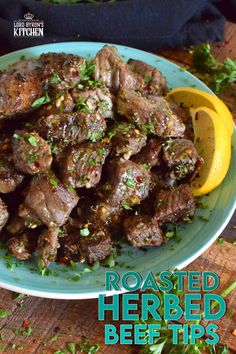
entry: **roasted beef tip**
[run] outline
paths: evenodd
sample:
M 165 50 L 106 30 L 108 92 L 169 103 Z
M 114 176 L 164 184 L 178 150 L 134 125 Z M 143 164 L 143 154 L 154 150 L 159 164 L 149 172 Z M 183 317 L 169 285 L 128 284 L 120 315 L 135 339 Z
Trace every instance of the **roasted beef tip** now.
M 75 104 L 72 96 L 70 92 L 66 91 L 59 92 L 57 91 L 55 97 L 52 97 L 52 101 L 48 103 L 41 106 L 38 110 L 36 114 L 39 118 L 44 116 L 60 114 L 68 112 L 72 112 L 75 106 Z
M 140 204 L 141 200 L 145 199 L 148 195 L 150 190 L 152 181 L 150 173 L 143 167 L 129 160 L 128 161 L 124 161 L 115 161 L 110 163 L 109 170 L 110 179 L 104 184 L 103 189 L 103 195 L 102 199 L 104 203 L 102 204 L 100 208 L 103 212 L 103 218 L 105 219 L 105 214 L 114 214 L 118 211 L 119 212 L 123 209 L 127 209 L 131 208 L 134 204 Z
M 18 216 L 14 216 L 12 220 L 7 224 L 6 228 L 7 232 L 11 235 L 18 235 L 24 232 L 27 227 L 27 225 L 25 225 L 25 223 L 24 219 L 23 219 Z
M 79 230 L 74 230 L 61 237 L 59 237 L 60 248 L 58 250 L 57 255 L 57 259 L 58 261 L 63 263 L 70 264 L 70 261 L 79 261 L 80 259 L 79 245 L 79 241 L 80 235 Z
M 90 114 L 82 112 L 73 112 L 71 113 L 55 114 L 50 114 L 39 119 L 36 130 L 47 140 L 52 144 L 52 152 L 56 154 L 57 152 L 62 150 L 71 143 L 80 143 L 88 139 L 94 141 L 102 137 L 106 129 L 106 123 L 104 118 L 97 113 L 92 113 Z
M 132 157 L 132 161 L 136 163 L 145 165 L 148 169 L 149 168 L 159 165 L 161 162 L 160 156 L 162 148 L 163 140 L 160 139 L 156 137 L 152 137 L 154 138 L 148 138 L 147 143 L 138 154 Z
M 166 92 L 167 88 L 167 83 L 165 78 L 158 69 L 144 62 L 139 60 L 129 59 L 128 64 L 132 71 L 142 76 L 146 85 L 145 88 L 150 94 L 153 94 L 162 95 Z
M 126 117 L 130 121 L 135 124 L 141 129 L 145 129 L 146 132 L 157 135 L 161 137 L 181 137 L 184 135 L 185 127 L 184 125 L 171 110 L 168 102 L 162 97 L 158 97 L 154 96 L 150 97 L 144 97 L 140 94 L 136 92 L 129 90 L 125 89 L 121 89 L 118 96 L 117 101 L 117 107 L 118 113 Z
M 42 64 L 44 68 L 44 78 L 45 76 L 47 86 L 51 87 L 57 90 L 61 90 L 73 87 L 80 82 L 80 67 L 85 64 L 85 59 L 76 55 L 71 54 L 59 53 L 47 53 L 40 56 L 39 60 Z
M 113 96 L 107 88 L 97 88 L 93 90 L 78 90 L 76 88 L 72 90 L 72 96 L 74 100 L 75 104 L 75 109 L 87 113 L 92 113 L 96 112 L 100 114 L 103 118 L 112 118 L 114 114 L 113 104 L 114 98 Z
M 127 64 L 120 55 L 115 47 L 106 45 L 98 52 L 94 60 L 95 64 L 95 80 L 100 80 L 109 88 L 112 93 L 117 94 L 120 88 L 124 88 L 136 90 L 141 88 L 145 85 L 142 77 L 132 72 Z
M 8 209 L 7 211 L 7 206 L 5 204 L 2 200 L 0 197 L 0 233 L 1 231 L 6 224 L 8 220 L 9 216 Z
M 124 122 L 120 122 L 110 127 L 108 131 L 108 137 L 110 137 L 111 142 L 113 150 L 115 151 L 116 155 L 123 155 L 124 159 L 129 159 L 133 155 L 139 152 L 146 142 L 147 138 L 145 134 L 144 134 L 132 124 Z
M 61 159 L 59 164 L 61 179 L 64 183 L 73 187 L 74 188 L 79 188 L 84 187 L 89 188 L 93 187 L 98 184 L 100 180 L 102 171 L 102 167 L 109 152 L 109 147 L 107 144 L 98 142 L 97 143 L 89 142 L 85 142 L 85 143 L 78 145 L 70 147 L 66 150 Z
M 0 144 L 0 193 L 6 194 L 7 193 L 13 192 L 22 182 L 24 178 L 24 176 L 21 172 L 17 171 L 14 165 L 13 160 L 11 144 L 11 139 L 2 137 Z
M 105 227 L 93 228 L 92 226 L 88 229 L 87 227 L 80 229 L 80 237 L 78 241 L 78 247 L 82 260 L 84 259 L 88 261 L 88 263 L 93 263 L 104 259 L 111 253 L 112 243 L 110 235 Z
M 38 255 L 41 269 L 46 268 L 47 268 L 51 262 L 55 261 L 57 255 L 57 251 L 59 247 L 58 237 L 58 233 L 59 231 L 57 227 L 53 226 L 51 226 L 40 234 L 38 240 Z
M 4 117 L 10 117 L 16 114 L 29 112 L 32 108 L 32 104 L 38 97 L 42 96 L 43 92 L 42 75 L 42 69 L 40 65 L 37 61 L 29 60 L 23 60 L 11 66 L 8 71 L 0 72 L 0 119 Z
M 157 192 L 155 203 L 155 207 L 154 218 L 161 224 L 165 223 L 170 222 L 184 221 L 185 218 L 193 217 L 195 210 L 195 203 L 192 194 L 190 186 L 186 184 L 183 184 L 178 187 L 174 189 L 169 190 L 165 189 L 162 189 Z
M 17 187 L 21 184 L 24 178 L 24 175 L 20 172 L 17 171 L 14 166 L 12 159 L 10 161 L 7 159 L 1 159 L 0 162 L 0 193 L 4 193 L 2 194 L 9 193 L 15 191 Z
M 33 175 L 38 173 L 43 172 L 50 168 L 52 161 L 52 157 L 50 145 L 42 138 L 35 132 L 28 132 L 23 130 L 19 131 L 19 130 L 14 133 L 12 142 L 13 158 L 14 164 L 17 169 L 18 170 L 24 173 Z
M 159 227 L 156 221 L 151 218 L 147 216 L 132 216 L 124 220 L 123 226 L 124 232 L 126 237 L 133 247 L 160 246 L 165 240 L 162 231 Z
M 179 179 L 188 178 L 192 179 L 196 174 L 199 170 L 203 163 L 203 159 L 199 155 L 192 141 L 185 139 L 169 139 L 163 146 L 164 153 L 163 154 L 163 159 L 165 163 L 170 170 L 174 178 Z
M 39 174 L 33 177 L 28 189 L 23 203 L 19 209 L 19 216 L 32 223 L 34 220 L 37 225 L 43 223 L 49 227 L 53 225 L 57 225 L 60 226 L 64 224 L 68 218 L 72 210 L 76 205 L 79 199 L 75 191 L 64 185 L 57 179 L 53 173 L 49 172 L 44 174 Z
M 185 138 L 193 141 L 194 139 L 194 135 L 192 123 L 192 119 L 190 114 L 189 109 L 180 104 L 181 105 L 178 105 L 169 100 L 168 100 L 171 109 L 185 126 L 186 127 L 184 135 Z
M 15 257 L 20 260 L 27 260 L 31 258 L 32 254 L 36 249 L 37 245 L 37 237 L 32 230 L 23 233 L 10 238 L 8 241 L 7 245 L 9 253 Z

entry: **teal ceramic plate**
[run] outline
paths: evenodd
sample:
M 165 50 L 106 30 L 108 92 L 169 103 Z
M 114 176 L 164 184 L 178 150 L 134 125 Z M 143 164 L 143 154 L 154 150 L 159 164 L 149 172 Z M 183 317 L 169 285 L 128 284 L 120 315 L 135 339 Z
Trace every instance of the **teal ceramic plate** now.
M 159 248 L 150 248 L 147 252 L 135 250 L 126 244 L 121 250 L 121 254 L 117 259 L 117 265 L 113 269 L 121 274 L 131 269 L 144 275 L 149 269 L 155 273 L 165 270 L 184 267 L 194 260 L 208 248 L 221 233 L 229 221 L 234 211 L 236 204 L 236 184 L 235 180 L 236 162 L 236 136 L 234 132 L 232 143 L 232 159 L 230 168 L 224 182 L 205 199 L 209 208 L 198 210 L 194 223 L 185 225 L 179 229 L 179 234 L 182 239 L 180 243 L 173 240 Z M 0 287 L 36 296 L 65 299 L 77 299 L 94 298 L 104 292 L 104 278 L 107 268 L 101 267 L 93 272 L 85 273 L 78 282 L 76 274 L 84 269 L 84 265 L 79 265 L 76 271 L 61 265 L 53 264 L 49 267 L 52 271 L 50 275 L 43 277 L 36 272 L 36 259 L 22 264 L 10 265 L 8 259 L 4 258 L 6 251 L 0 250 Z M 122 46 L 117 46 L 118 50 L 125 59 L 132 58 L 142 60 L 156 67 L 166 76 L 169 87 L 192 86 L 206 91 L 211 92 L 206 86 L 195 77 L 174 64 L 164 59 L 146 52 Z M 78 54 L 88 58 L 93 57 L 102 47 L 105 43 L 77 42 L 66 42 L 39 46 L 25 49 L 5 55 L 0 58 L 0 70 L 20 59 L 21 56 L 30 57 L 38 57 L 41 53 L 50 52 L 62 52 Z M 207 221 L 203 221 L 204 217 Z

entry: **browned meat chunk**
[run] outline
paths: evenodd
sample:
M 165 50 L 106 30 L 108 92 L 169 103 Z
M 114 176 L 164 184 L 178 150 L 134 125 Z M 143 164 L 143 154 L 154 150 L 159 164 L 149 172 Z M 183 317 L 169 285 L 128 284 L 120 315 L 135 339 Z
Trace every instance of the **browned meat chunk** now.
M 182 105 L 178 105 L 172 102 L 173 101 L 168 101 L 170 105 L 171 110 L 173 111 L 180 120 L 186 127 L 185 133 L 184 136 L 185 138 L 190 140 L 194 140 L 194 136 L 192 123 L 192 119 L 188 108 L 187 108 Z
M 0 143 L 0 193 L 6 194 L 7 193 L 13 192 L 22 182 L 24 178 L 24 176 L 21 172 L 17 171 L 14 165 L 13 160 L 11 145 L 11 139 L 2 137 L 2 139 Z
M 195 203 L 192 194 L 190 186 L 186 184 L 183 184 L 175 189 L 169 190 L 162 189 L 157 192 L 155 204 L 155 219 L 161 224 L 168 222 L 176 222 L 180 220 L 184 220 L 186 218 L 193 217 L 195 210 Z
M 101 201 L 99 202 L 91 208 L 91 216 L 97 220 L 109 224 L 119 218 L 119 215 L 126 209 L 130 209 L 133 205 L 138 204 L 148 196 L 152 183 L 152 179 L 150 173 L 143 167 L 129 160 L 127 161 L 116 161 L 112 163 L 109 168 L 110 172 L 109 174 L 110 178 L 103 186 L 101 193 Z
M 154 137 L 148 139 L 147 143 L 138 154 L 133 157 L 132 160 L 133 161 L 137 163 L 145 165 L 150 168 L 159 165 L 161 162 L 160 155 L 162 147 L 163 141 L 158 138 Z
M 8 242 L 8 251 L 15 257 L 20 260 L 27 260 L 31 258 L 32 254 L 36 249 L 37 245 L 37 235 L 36 235 L 31 231 L 27 231 L 23 233 L 10 238 Z
M 38 122 L 36 130 L 37 129 L 41 135 L 53 145 L 52 150 L 55 154 L 67 146 L 71 143 L 79 143 L 89 139 L 93 141 L 100 139 L 103 135 L 106 129 L 106 123 L 104 118 L 97 113 L 72 112 L 70 113 L 67 112 L 63 113 L 54 113 L 48 112 L 49 114 L 41 117 Z
M 8 209 L 7 211 L 7 206 L 5 204 L 2 200 L 0 197 L 0 233 L 1 231 L 6 224 L 8 220 L 9 216 Z
M 15 131 L 12 142 L 13 158 L 14 164 L 17 169 L 18 170 L 24 173 L 31 174 L 36 174 L 44 171 L 50 168 L 52 161 L 51 149 L 49 144 L 35 132 L 28 132 L 23 130 L 21 131 Z
M 131 89 L 135 90 L 144 87 L 144 82 L 142 77 L 132 72 L 126 63 L 119 54 L 115 47 L 106 45 L 98 52 L 95 58 L 95 80 L 100 80 L 109 88 L 112 93 L 117 94 L 120 88 L 124 88 Z
M 123 226 L 126 237 L 133 247 L 160 246 L 165 240 L 162 231 L 155 220 L 152 220 L 152 218 L 145 216 L 132 216 L 124 220 Z
M 57 251 L 59 246 L 58 239 L 58 230 L 59 229 L 54 226 L 53 226 L 48 229 L 44 231 L 39 235 L 38 242 L 38 252 L 40 268 L 47 268 L 51 262 L 55 261 L 57 255 Z
M 48 226 L 56 225 L 60 226 L 64 224 L 68 218 L 72 210 L 76 205 L 78 201 L 78 197 L 75 191 L 69 190 L 51 173 L 41 174 L 34 176 L 26 193 L 25 199 L 19 210 L 19 216 L 23 218 L 27 221 L 35 221 L 36 225 L 42 223 Z
M 163 155 L 164 162 L 171 171 L 172 176 L 177 179 L 189 178 L 192 179 L 196 174 L 199 170 L 204 160 L 199 156 L 197 151 L 192 141 L 185 139 L 174 139 L 176 140 L 169 139 L 163 147 L 164 152 Z
M 80 237 L 78 241 L 78 247 L 81 257 L 86 260 L 90 263 L 93 263 L 97 261 L 105 259 L 109 255 L 111 251 L 112 245 L 111 239 L 109 234 L 105 228 L 102 227 L 97 229 L 89 228 L 91 229 L 84 228 L 80 230 Z M 88 230 L 86 233 L 83 231 Z M 88 236 L 81 236 L 86 235 Z
M 80 145 L 71 147 L 66 150 L 63 155 L 60 161 L 60 172 L 63 183 L 70 185 L 74 188 L 78 188 L 83 187 L 90 188 L 95 186 L 100 180 L 102 171 L 102 167 L 109 152 L 109 147 L 104 143 L 96 142 L 98 143 L 87 142 Z
M 185 129 L 184 125 L 171 110 L 168 102 L 162 97 L 144 97 L 140 95 L 140 94 L 130 90 L 122 89 L 119 93 L 117 101 L 117 107 L 118 113 L 124 116 L 139 127 L 145 129 L 147 133 L 151 133 L 163 137 L 182 137 L 184 133 Z
M 166 91 L 167 89 L 167 85 L 165 77 L 163 76 L 159 70 L 152 66 L 144 62 L 139 60 L 129 59 L 128 64 L 132 71 L 142 76 L 146 85 L 145 89 L 151 94 L 163 95 Z
M 72 96 L 76 104 L 75 109 L 82 112 L 87 113 L 95 113 L 95 112 L 99 113 L 102 117 L 107 118 L 112 118 L 114 114 L 113 109 L 113 104 L 114 98 L 110 92 L 107 88 L 97 88 L 93 90 L 79 90 L 73 89 Z
M 9 117 L 18 113 L 25 113 L 33 109 L 31 106 L 34 101 L 43 94 L 42 74 L 42 70 L 40 65 L 37 61 L 29 60 L 22 60 L 9 68 L 8 71 L 2 72 L 0 74 L 0 118 L 5 117 Z
M 108 132 L 108 136 L 111 141 L 113 150 L 115 151 L 116 155 L 123 155 L 124 159 L 129 159 L 133 155 L 139 152 L 145 144 L 147 139 L 145 134 L 144 134 L 131 123 L 119 122 L 111 127 Z
M 81 68 L 85 65 L 85 59 L 81 57 L 72 54 L 56 53 L 49 53 L 45 54 L 42 54 L 39 59 L 42 64 L 43 64 L 44 68 L 44 76 L 49 87 L 51 86 L 57 90 L 61 90 L 71 88 L 80 82 L 80 76 L 81 78 L 80 72 Z

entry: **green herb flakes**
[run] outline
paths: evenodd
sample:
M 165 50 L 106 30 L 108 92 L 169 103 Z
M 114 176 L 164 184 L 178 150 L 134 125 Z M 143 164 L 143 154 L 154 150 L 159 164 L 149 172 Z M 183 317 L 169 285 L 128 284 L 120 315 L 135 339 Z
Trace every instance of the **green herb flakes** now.
M 56 84 L 61 82 L 61 80 L 59 76 L 57 74 L 53 73 L 51 78 L 50 81 L 51 84 Z
M 27 337 L 29 337 L 30 336 L 32 332 L 32 328 L 30 327 L 27 328 L 21 332 L 21 335 Z
M 70 342 L 67 344 L 67 348 L 71 354 L 76 354 L 76 344 L 74 342 Z
M 82 237 L 86 237 L 90 235 L 90 232 L 88 228 L 86 228 L 88 227 L 84 228 L 80 230 L 80 234 Z
M 57 188 L 58 186 L 57 180 L 54 178 L 50 178 L 49 180 L 49 184 L 50 183 L 52 187 Z
M 90 341 L 86 341 L 82 343 L 79 346 L 80 350 L 83 351 L 88 354 L 95 354 L 99 351 L 100 347 L 98 344 L 96 344 L 94 345 L 89 342 Z
M 92 142 L 96 142 L 101 139 L 102 135 L 102 133 L 98 131 L 96 131 L 92 133 L 90 137 L 90 139 Z
M 133 179 L 127 178 L 125 183 L 128 187 L 133 188 L 135 185 L 135 181 Z
M 36 137 L 32 135 L 28 136 L 30 137 L 27 137 L 28 142 L 34 147 L 37 147 L 38 145 L 38 143 Z
M 31 107 L 36 108 L 38 108 L 45 104 L 50 102 L 51 100 L 48 94 L 48 92 L 46 92 L 45 95 L 37 99 L 32 103 Z
M 11 313 L 9 310 L 5 309 L 0 309 L 0 319 L 2 319 L 8 317 Z

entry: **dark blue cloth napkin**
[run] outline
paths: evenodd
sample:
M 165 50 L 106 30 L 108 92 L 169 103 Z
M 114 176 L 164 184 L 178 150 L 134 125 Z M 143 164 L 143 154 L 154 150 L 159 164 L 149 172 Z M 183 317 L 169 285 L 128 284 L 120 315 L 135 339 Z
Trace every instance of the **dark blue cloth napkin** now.
M 0 40 L 7 50 L 12 50 L 45 43 L 76 40 L 111 42 L 148 50 L 155 50 L 159 48 L 173 48 L 187 46 L 201 42 L 210 41 L 219 41 L 223 39 L 224 32 L 225 16 L 229 16 L 230 20 L 236 20 L 236 0 L 217 1 L 203 0 L 125 0 L 112 3 L 105 2 L 100 4 L 82 3 L 70 5 L 56 5 L 33 0 L 0 0 Z M 44 21 L 44 38 L 25 37 L 21 38 L 13 38 L 13 22 L 18 19 L 22 19 L 27 12 L 34 14 L 35 18 Z

